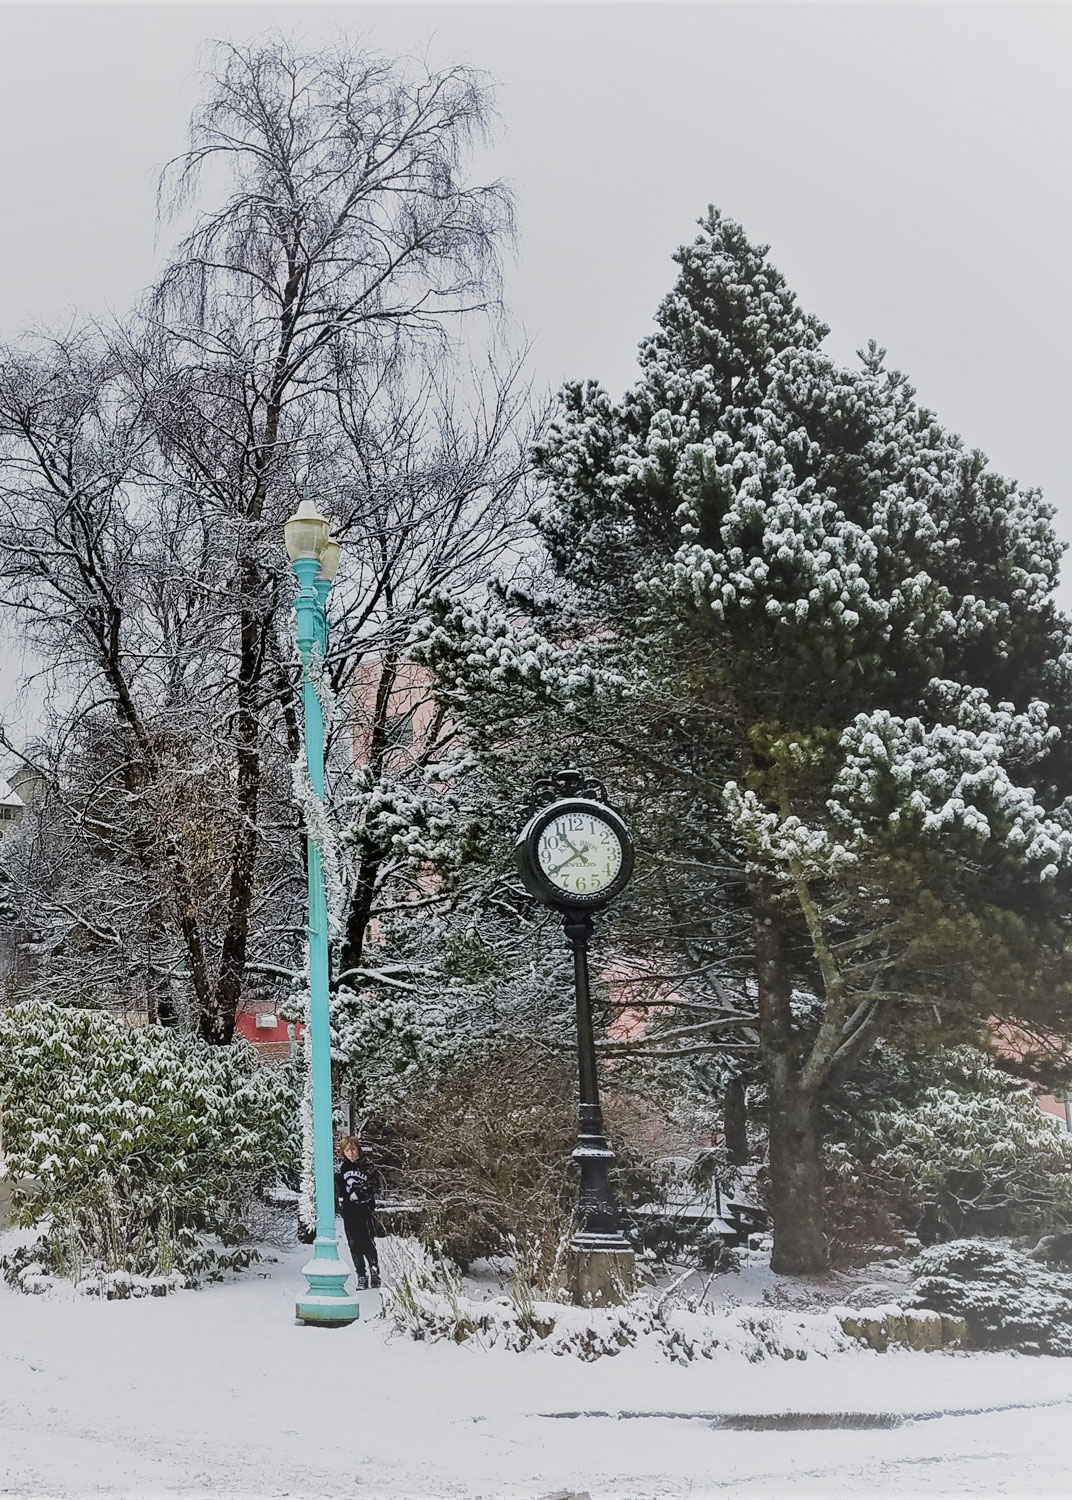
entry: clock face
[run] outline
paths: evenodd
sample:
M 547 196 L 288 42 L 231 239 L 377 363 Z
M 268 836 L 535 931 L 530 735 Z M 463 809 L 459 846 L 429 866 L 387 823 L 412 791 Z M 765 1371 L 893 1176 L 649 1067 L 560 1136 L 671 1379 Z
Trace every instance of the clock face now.
M 566 895 L 590 898 L 608 889 L 618 877 L 623 861 L 623 848 L 617 833 L 602 818 L 586 811 L 569 811 L 556 816 L 540 833 L 536 854 L 541 871 L 550 884 Z

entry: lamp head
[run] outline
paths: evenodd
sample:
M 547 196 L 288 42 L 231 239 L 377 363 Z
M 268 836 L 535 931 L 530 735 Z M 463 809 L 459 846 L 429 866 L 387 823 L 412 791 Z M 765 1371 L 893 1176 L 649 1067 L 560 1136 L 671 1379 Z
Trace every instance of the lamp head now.
M 295 512 L 285 523 L 284 528 L 286 550 L 292 562 L 304 558 L 321 558 L 330 530 L 328 521 L 319 511 L 311 498 L 302 498 Z
M 330 535 L 319 553 L 320 567 L 319 577 L 329 583 L 333 582 L 337 574 L 340 562 L 341 548 L 339 542 Z

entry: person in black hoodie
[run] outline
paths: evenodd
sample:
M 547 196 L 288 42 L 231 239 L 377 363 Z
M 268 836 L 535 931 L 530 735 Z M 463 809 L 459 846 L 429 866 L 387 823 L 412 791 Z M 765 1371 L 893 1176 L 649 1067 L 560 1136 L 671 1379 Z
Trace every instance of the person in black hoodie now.
M 341 1160 L 336 1172 L 336 1196 L 353 1262 L 358 1289 L 380 1286 L 378 1258 L 374 1235 L 375 1187 L 372 1176 L 362 1161 L 360 1145 L 354 1137 L 346 1136 L 340 1139 Z

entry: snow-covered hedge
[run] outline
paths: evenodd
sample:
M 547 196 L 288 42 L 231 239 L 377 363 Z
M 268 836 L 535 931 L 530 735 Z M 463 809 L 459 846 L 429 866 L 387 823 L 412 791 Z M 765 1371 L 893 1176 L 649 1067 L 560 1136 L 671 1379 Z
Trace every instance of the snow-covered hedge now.
M 551 1292 L 538 1293 L 517 1263 L 502 1296 L 479 1296 L 477 1286 L 440 1247 L 430 1251 L 415 1240 L 392 1238 L 381 1241 L 381 1263 L 386 1271 L 382 1315 L 396 1331 L 415 1340 L 568 1355 L 590 1361 L 636 1347 L 684 1365 L 700 1359 L 742 1358 L 752 1362 L 822 1358 L 864 1347 L 880 1353 L 892 1348 L 929 1351 L 962 1346 L 967 1332 L 964 1317 L 921 1306 L 918 1298 L 912 1309 L 895 1303 L 800 1307 L 713 1302 L 682 1290 L 682 1278 L 663 1289 L 641 1288 L 623 1306 L 587 1307 L 573 1305 L 560 1279 Z
M 0 1012 L 0 1115 L 4 1173 L 13 1181 L 15 1206 L 22 1224 L 43 1224 L 41 1239 L 8 1257 L 4 1274 L 27 1289 L 40 1288 L 42 1277 L 60 1275 L 81 1282 L 109 1273 L 158 1279 L 165 1291 L 175 1277 L 188 1284 L 249 1262 L 244 1216 L 256 1192 L 294 1159 L 296 1099 L 287 1073 L 263 1066 L 246 1042 L 210 1048 L 194 1037 L 155 1027 L 132 1027 L 108 1013 L 32 1003 Z
M 965 1318 L 971 1344 L 979 1348 L 1013 1349 L 1032 1354 L 1072 1355 L 1072 1274 L 1028 1256 L 1003 1243 L 976 1239 L 956 1241 L 924 1251 L 915 1263 L 912 1304 Z
M 666 1358 L 682 1364 L 728 1355 L 756 1362 L 769 1358 L 794 1359 L 829 1356 L 858 1346 L 832 1314 L 745 1308 L 703 1311 L 683 1301 L 661 1302 L 651 1294 L 636 1297 L 623 1307 L 585 1308 L 539 1300 L 526 1307 L 508 1296 L 482 1302 L 468 1298 L 450 1299 L 428 1289 L 400 1303 L 394 1290 L 388 1296 L 384 1311 L 397 1328 L 415 1339 L 474 1343 L 518 1350 L 538 1348 L 591 1361 L 635 1346 L 654 1348 Z
M 673 1289 L 668 1292 L 641 1291 L 621 1307 L 588 1308 L 536 1296 L 524 1275 L 516 1274 L 509 1295 L 484 1300 L 469 1295 L 462 1273 L 447 1255 L 427 1252 L 412 1242 L 394 1242 L 386 1253 L 391 1275 L 383 1300 L 383 1315 L 399 1332 L 417 1340 L 456 1342 L 516 1350 L 541 1350 L 591 1361 L 634 1347 L 650 1349 L 675 1362 L 684 1364 L 725 1355 L 757 1362 L 768 1358 L 793 1359 L 827 1356 L 858 1347 L 858 1340 L 846 1333 L 837 1314 L 756 1307 L 707 1307 Z

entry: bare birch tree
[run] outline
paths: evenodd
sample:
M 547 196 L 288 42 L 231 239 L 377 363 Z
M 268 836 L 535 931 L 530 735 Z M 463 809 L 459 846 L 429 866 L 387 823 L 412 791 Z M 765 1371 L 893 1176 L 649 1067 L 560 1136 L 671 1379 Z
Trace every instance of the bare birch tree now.
M 492 118 L 484 81 L 463 67 L 435 74 L 347 50 L 307 56 L 278 41 L 248 48 L 220 45 L 207 94 L 192 123 L 189 149 L 163 173 L 161 208 L 189 208 L 200 186 L 205 202 L 155 289 L 126 328 L 65 338 L 27 353 L 7 351 L 0 368 L 0 562 L 6 601 L 18 610 L 56 675 L 65 745 L 74 724 L 103 750 L 96 784 L 86 756 L 51 754 L 54 780 L 79 769 L 64 790 L 66 826 L 133 853 L 142 930 L 152 929 L 207 1041 L 228 1042 L 249 978 L 293 966 L 301 872 L 287 765 L 300 740 L 281 523 L 298 498 L 300 472 L 328 500 L 356 569 L 341 585 L 332 678 L 346 694 L 358 663 L 372 657 L 389 676 L 404 640 L 406 612 L 429 584 L 458 583 L 493 559 L 514 521 L 523 460 L 509 429 L 525 405 L 515 368 L 485 385 L 492 393 L 475 427 L 462 429 L 448 393 L 449 327 L 497 305 L 497 247 L 510 229 L 510 200 L 500 184 L 470 184 L 466 156 Z M 123 817 L 101 823 L 101 790 Z M 88 732 L 110 715 L 116 735 Z

